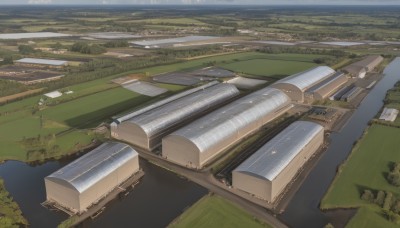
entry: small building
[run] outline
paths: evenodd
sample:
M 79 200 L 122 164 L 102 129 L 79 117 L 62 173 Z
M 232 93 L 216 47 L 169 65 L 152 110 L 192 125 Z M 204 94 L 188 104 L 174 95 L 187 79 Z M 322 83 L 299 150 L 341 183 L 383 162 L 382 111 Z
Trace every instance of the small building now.
M 348 79 L 345 75 L 345 74 L 341 72 L 337 72 L 337 73 L 325 80 L 317 84 L 308 90 L 307 89 L 305 97 L 310 98 L 311 101 L 320 100 L 326 99 L 328 97 L 338 90 L 342 86 L 347 83 Z
M 395 121 L 399 113 L 399 110 L 391 108 L 384 108 L 384 109 L 379 119 L 381 120 L 393 122 Z
M 362 92 L 363 92 L 363 89 L 359 87 L 353 87 L 353 88 L 344 94 L 340 99 L 340 100 L 344 101 L 349 102 L 353 100 L 355 98 Z
M 52 99 L 60 97 L 63 95 L 61 92 L 57 91 L 55 91 L 48 93 L 45 94 L 43 95 L 49 98 L 53 98 Z
M 360 61 L 351 64 L 342 69 L 342 70 L 351 76 L 354 77 L 364 78 L 366 74 L 366 73 L 370 72 L 376 68 L 383 60 L 384 59 L 382 56 L 378 55 L 373 55 L 367 57 Z
M 256 197 L 270 202 L 274 202 L 305 164 L 322 145 L 324 140 L 324 128 L 320 125 L 312 122 L 304 121 L 296 121 L 263 146 L 255 153 L 236 168 L 232 173 L 232 184 L 234 188 L 248 193 Z
M 45 59 L 27 58 L 22 58 L 24 59 L 16 60 L 14 64 L 19 65 L 31 67 L 39 67 L 58 68 L 62 68 L 66 66 L 68 66 L 68 61 L 59 60 Z
M 182 128 L 163 138 L 162 143 L 162 156 L 168 160 L 179 165 L 194 169 L 200 169 L 226 149 L 238 142 L 246 136 L 260 128 L 267 123 L 279 117 L 292 107 L 289 97 L 281 91 L 276 89 L 267 87 L 239 99 L 201 118 Z
M 223 83 L 215 85 L 183 97 L 161 106 L 155 108 L 141 114 L 133 117 L 121 123 L 114 129 L 113 133 L 114 137 L 145 149 L 148 150 L 152 150 L 161 144 L 161 138 L 175 130 L 177 126 L 192 118 L 195 118 L 211 108 L 220 105 L 236 96 L 241 92 L 233 85 Z
M 305 98 L 305 92 L 312 87 L 318 83 L 332 76 L 336 72 L 332 68 L 325 66 L 319 66 L 314 68 L 313 68 L 303 72 L 287 77 L 276 82 L 271 87 L 279 89 L 286 93 L 293 101 L 300 102 L 304 102 Z
M 103 144 L 97 148 L 88 153 L 45 178 L 46 196 L 48 202 L 54 203 L 64 208 L 73 213 L 80 214 L 86 211 L 89 207 L 98 202 L 133 175 L 139 171 L 139 157 L 136 151 L 126 144 L 114 142 L 109 142 Z

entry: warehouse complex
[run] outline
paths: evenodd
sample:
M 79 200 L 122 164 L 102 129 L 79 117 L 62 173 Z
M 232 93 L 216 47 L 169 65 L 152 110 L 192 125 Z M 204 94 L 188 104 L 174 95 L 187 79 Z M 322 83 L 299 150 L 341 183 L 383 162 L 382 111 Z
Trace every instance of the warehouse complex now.
M 376 55 L 372 55 L 374 56 L 369 56 L 358 62 L 356 62 L 347 66 L 348 67 L 343 68 L 343 71 L 349 74 L 350 76 L 355 77 L 364 78 L 366 74 L 367 73 L 371 71 L 376 67 L 382 62 L 384 58 L 382 56 Z
M 269 202 L 273 202 L 291 181 L 306 162 L 318 149 L 323 144 L 324 138 L 324 128 L 318 124 L 306 121 L 296 121 L 263 146 L 254 154 L 235 169 L 232 173 L 232 183 L 233 187 L 265 200 Z
M 215 157 L 224 150 L 250 133 L 255 131 L 265 124 L 285 113 L 291 106 L 290 99 L 286 94 L 279 90 L 272 88 L 265 88 L 253 93 L 252 93 L 229 104 L 201 118 L 163 138 L 162 143 L 162 156 L 166 159 L 177 164 L 191 168 L 198 169 L 202 168 L 206 163 Z
M 293 101 L 304 102 L 305 98 L 305 92 L 312 87 L 324 80 L 335 74 L 335 70 L 331 69 L 330 67 L 324 66 L 319 66 L 309 70 L 296 74 L 280 80 L 272 85 L 273 88 L 279 89 L 286 93 Z
M 325 80 L 317 84 L 306 91 L 305 96 L 306 100 L 308 99 L 311 101 L 318 100 L 322 100 L 327 98 L 340 88 L 345 84 L 347 83 L 348 79 L 345 75 L 344 73 L 338 72 L 333 75 Z
M 135 173 L 139 171 L 138 153 L 128 145 L 121 143 L 109 142 L 103 144 L 97 148 L 71 163 L 50 175 L 45 178 L 47 201 L 55 203 L 72 212 L 80 214 L 86 211 L 91 205 L 95 204 L 113 190 L 124 182 Z
M 162 137 L 173 131 L 183 122 L 199 115 L 210 109 L 219 105 L 240 94 L 239 91 L 235 86 L 228 84 L 218 84 L 207 88 L 203 89 L 160 106 L 130 118 L 117 125 L 113 130 L 113 137 L 128 142 L 132 144 L 148 150 L 152 150 L 161 143 Z

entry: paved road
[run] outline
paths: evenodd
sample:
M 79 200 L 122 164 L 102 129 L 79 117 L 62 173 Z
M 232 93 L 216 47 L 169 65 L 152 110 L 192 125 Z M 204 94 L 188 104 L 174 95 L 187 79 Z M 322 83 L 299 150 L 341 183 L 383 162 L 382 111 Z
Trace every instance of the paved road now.
M 234 193 L 235 190 L 222 187 L 224 185 L 214 178 L 214 176 L 209 172 L 200 172 L 185 168 L 175 164 L 171 163 L 156 155 L 140 149 L 135 149 L 140 153 L 141 157 L 157 165 L 167 169 L 180 175 L 185 177 L 190 180 L 206 188 L 210 191 L 223 197 L 233 202 L 244 209 L 255 217 L 277 228 L 284 228 L 288 227 L 273 215 L 267 211 L 264 207 L 260 206 L 264 201 L 259 201 L 258 203 L 256 199 L 250 199 L 250 196 L 246 199 L 243 198 Z

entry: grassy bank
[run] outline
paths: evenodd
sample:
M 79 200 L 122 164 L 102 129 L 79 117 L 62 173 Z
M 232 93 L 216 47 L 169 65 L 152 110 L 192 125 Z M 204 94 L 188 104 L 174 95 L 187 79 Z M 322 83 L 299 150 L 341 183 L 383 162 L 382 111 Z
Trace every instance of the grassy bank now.
M 14 202 L 5 187 L 2 179 L 0 179 L 0 227 L 9 227 L 11 228 L 26 227 L 28 224 L 27 220 L 22 216 L 22 213 L 17 203 Z
M 396 196 L 400 196 L 400 189 L 388 183 L 386 176 L 390 169 L 392 163 L 400 161 L 400 154 L 398 150 L 400 143 L 399 139 L 400 129 L 379 125 L 372 125 L 361 140 L 357 144 L 346 162 L 339 168 L 338 173 L 330 188 L 321 202 L 321 209 L 346 208 L 361 208 L 355 217 L 349 222 L 349 227 L 390 227 L 395 225 L 389 222 L 382 214 L 382 210 L 377 206 L 361 199 L 361 195 L 364 190 L 369 189 L 375 191 L 381 190 L 391 192 Z M 369 224 L 365 226 L 362 224 Z
M 169 225 L 168 227 L 172 228 L 189 227 L 206 227 L 208 228 L 227 227 L 231 228 L 236 227 L 244 227 L 248 228 L 253 227 L 271 227 L 258 221 L 243 210 L 239 208 L 235 205 L 219 196 L 213 195 L 212 196 L 208 195 L 201 199 L 195 204 Z

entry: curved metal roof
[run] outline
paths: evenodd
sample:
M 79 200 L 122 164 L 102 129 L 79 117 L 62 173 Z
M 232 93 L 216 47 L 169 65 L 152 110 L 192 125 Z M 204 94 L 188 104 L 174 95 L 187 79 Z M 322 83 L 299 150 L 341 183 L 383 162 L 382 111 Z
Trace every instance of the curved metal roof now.
M 84 192 L 86 190 L 107 176 L 125 163 L 138 156 L 137 152 L 129 146 L 125 144 L 116 142 L 109 142 L 105 143 L 64 167 L 46 177 L 46 179 L 59 181 L 68 183 L 80 193 Z
M 211 107 L 221 103 L 239 94 L 239 90 L 234 86 L 229 84 L 219 84 L 196 92 L 154 109 L 150 111 L 134 117 L 126 121 L 127 122 L 135 124 L 141 128 L 146 133 L 148 137 L 155 135 L 187 118 L 206 110 Z
M 169 97 L 150 105 L 146 107 L 128 114 L 124 116 L 120 117 L 114 121 L 118 124 L 122 123 L 122 122 L 132 118 L 146 112 L 171 102 L 188 95 L 215 85 L 220 83 L 217 81 L 213 81 L 204 85 L 191 89 L 185 91 Z
M 170 136 L 180 136 L 190 141 L 197 146 L 200 152 L 206 151 L 216 146 L 223 144 L 229 144 L 227 139 L 233 136 L 236 137 L 240 137 L 240 132 L 250 125 L 255 123 L 264 117 L 284 107 L 290 103 L 290 98 L 284 93 L 279 90 L 272 88 L 264 88 L 235 101 L 203 117 L 171 134 Z
M 300 89 L 298 90 L 304 91 L 317 83 L 335 73 L 335 72 L 336 71 L 329 67 L 325 66 L 320 66 L 313 68 L 303 72 L 299 73 L 293 75 L 280 80 L 273 84 L 278 84 L 283 83 L 290 84 L 298 88 Z
M 233 172 L 241 172 L 248 173 L 251 175 L 257 176 L 270 181 L 274 180 L 283 170 L 312 139 L 324 129 L 321 125 L 312 122 L 304 121 L 297 121 L 292 124 L 267 143 L 263 146 L 249 158 L 236 168 Z

